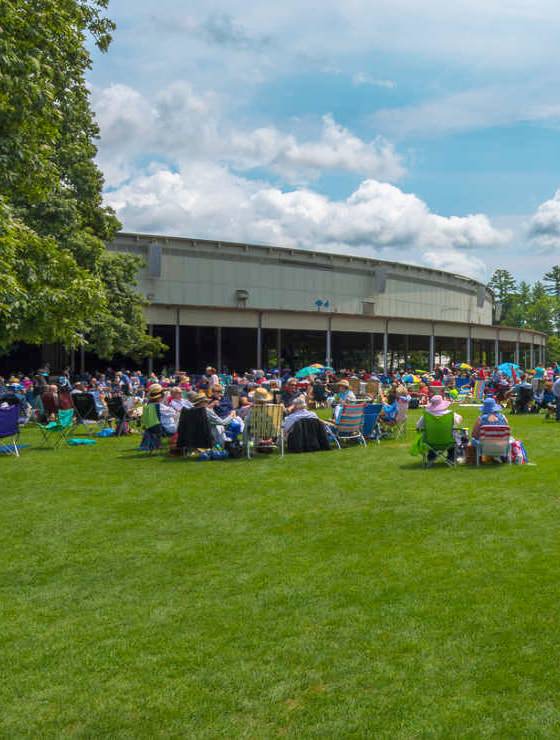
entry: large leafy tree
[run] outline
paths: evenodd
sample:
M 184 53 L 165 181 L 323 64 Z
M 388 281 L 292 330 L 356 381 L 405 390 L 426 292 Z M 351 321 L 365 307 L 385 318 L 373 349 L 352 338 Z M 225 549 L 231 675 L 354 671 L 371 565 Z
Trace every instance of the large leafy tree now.
M 92 62 L 86 46 L 88 33 L 103 52 L 108 48 L 114 26 L 104 15 L 109 0 L 0 0 L 0 247 L 3 258 L 4 285 L 0 289 L 0 348 L 17 341 L 46 342 L 62 341 L 66 346 L 76 346 L 85 338 L 101 356 L 110 357 L 116 349 L 123 354 L 147 355 L 158 351 L 162 343 L 147 334 L 142 309 L 145 300 L 134 289 L 134 277 L 140 264 L 137 259 L 108 252 L 105 245 L 121 226 L 112 211 L 102 205 L 103 178 L 94 161 L 98 131 L 91 109 L 85 75 Z
M 556 334 L 560 334 L 560 265 L 555 265 L 544 275 L 543 280 L 546 292 L 551 296 L 553 308 L 553 316 L 554 330 Z

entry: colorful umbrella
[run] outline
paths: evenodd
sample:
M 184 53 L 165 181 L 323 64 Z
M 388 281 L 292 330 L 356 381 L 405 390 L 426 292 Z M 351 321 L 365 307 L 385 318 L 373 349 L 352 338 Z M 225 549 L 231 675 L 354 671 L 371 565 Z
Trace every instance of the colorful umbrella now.
M 472 370 L 472 366 L 469 364 L 463 362 L 458 365 L 458 368 L 461 370 Z
M 521 367 L 517 364 L 508 362 L 498 365 L 497 369 L 501 372 L 508 375 L 509 377 L 513 377 L 513 371 L 517 372 L 521 371 Z
M 328 371 L 332 371 L 332 368 L 325 366 L 310 365 L 303 368 L 298 371 L 295 376 L 298 379 L 302 379 L 314 375 L 322 374 Z

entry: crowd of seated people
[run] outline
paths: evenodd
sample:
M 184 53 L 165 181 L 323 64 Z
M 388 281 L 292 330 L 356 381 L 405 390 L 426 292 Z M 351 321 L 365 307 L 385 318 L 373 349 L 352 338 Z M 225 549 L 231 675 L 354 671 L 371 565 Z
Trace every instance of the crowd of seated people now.
M 60 410 L 73 408 L 76 396 L 88 394 L 92 399 L 99 420 L 110 418 L 110 400 L 115 397 L 121 398 L 128 420 L 118 428 L 124 433 L 134 431 L 134 419 L 142 419 L 143 445 L 147 448 L 157 447 L 163 437 L 176 435 L 182 409 L 205 408 L 215 444 L 224 445 L 243 434 L 254 407 L 263 404 L 282 405 L 284 433 L 288 435 L 298 420 L 318 418 L 316 410 L 329 405 L 332 409 L 331 423 L 336 425 L 346 404 L 362 399 L 378 402 L 383 406 L 378 420 L 382 430 L 389 432 L 406 413 L 409 403 L 418 405 L 433 413 L 435 399 L 441 398 L 440 409 L 462 395 L 480 403 L 484 396 L 490 396 L 498 407 L 516 413 L 546 412 L 560 422 L 560 367 L 538 368 L 526 374 L 514 367 L 508 372 L 498 368 L 450 366 L 436 367 L 431 373 L 408 370 L 369 372 L 362 370 L 321 371 L 306 378 L 295 377 L 290 370 L 253 370 L 242 373 L 220 373 L 210 364 L 202 374 L 190 376 L 185 372 L 168 373 L 165 368 L 157 373 L 145 373 L 139 370 L 108 370 L 94 373 L 51 373 L 48 367 L 29 374 L 15 373 L 0 379 L 0 397 L 13 394 L 21 401 L 22 416 L 32 417 L 42 423 L 54 420 Z M 471 398 L 477 385 L 484 390 L 481 398 Z M 368 394 L 365 389 L 372 384 L 376 390 Z M 267 439 L 263 438 L 261 447 L 266 448 Z M 476 441 L 476 426 L 472 437 Z

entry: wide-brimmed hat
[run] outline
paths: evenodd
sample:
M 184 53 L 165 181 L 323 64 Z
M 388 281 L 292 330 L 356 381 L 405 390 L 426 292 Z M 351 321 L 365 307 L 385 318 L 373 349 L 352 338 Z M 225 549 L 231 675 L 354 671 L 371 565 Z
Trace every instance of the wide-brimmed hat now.
M 162 397 L 163 393 L 163 389 L 161 385 L 156 382 L 149 387 L 148 392 L 148 397 L 151 401 Z
M 337 387 L 338 386 L 342 386 L 348 388 L 350 387 L 349 381 L 345 379 L 341 379 L 336 382 Z
M 193 405 L 193 406 L 197 406 L 205 402 L 209 402 L 209 398 L 208 397 L 205 393 L 199 392 L 192 396 L 190 400 Z
M 448 409 L 452 402 L 448 400 L 443 399 L 442 395 L 435 395 L 434 394 L 425 408 L 425 410 L 435 416 L 443 414 Z
M 499 405 L 493 397 L 488 397 L 484 399 L 483 404 L 480 408 L 481 414 L 488 414 L 502 411 L 502 406 Z
M 267 402 L 272 400 L 273 396 L 263 387 L 257 387 L 253 393 L 253 401 L 262 402 Z

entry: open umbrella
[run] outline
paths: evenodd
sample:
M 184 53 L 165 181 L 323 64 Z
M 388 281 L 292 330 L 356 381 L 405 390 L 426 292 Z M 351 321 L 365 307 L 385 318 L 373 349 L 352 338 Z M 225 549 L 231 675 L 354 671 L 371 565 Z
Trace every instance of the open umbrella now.
M 301 379 L 306 378 L 312 375 L 318 375 L 321 371 L 320 369 L 312 366 L 307 366 L 297 371 L 295 376 L 297 379 Z
M 328 371 L 332 371 L 332 368 L 325 366 L 321 366 L 311 365 L 303 368 L 298 371 L 295 376 L 298 379 L 302 379 L 308 377 L 312 375 L 317 375 L 322 374 Z
M 509 377 L 513 377 L 513 371 L 517 372 L 521 371 L 521 367 L 515 363 L 508 362 L 499 364 L 496 368 L 501 372 L 509 376 Z
M 464 362 L 458 365 L 458 368 L 461 370 L 472 370 L 472 366 L 471 365 Z

